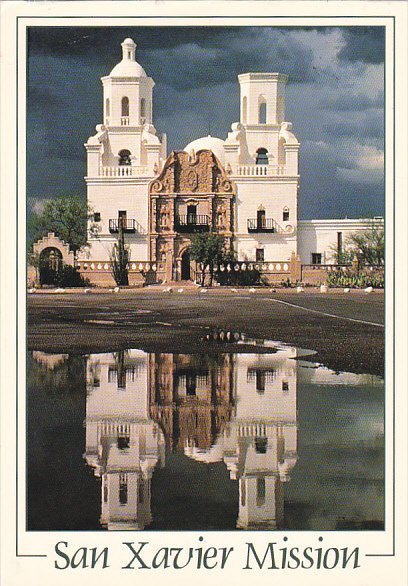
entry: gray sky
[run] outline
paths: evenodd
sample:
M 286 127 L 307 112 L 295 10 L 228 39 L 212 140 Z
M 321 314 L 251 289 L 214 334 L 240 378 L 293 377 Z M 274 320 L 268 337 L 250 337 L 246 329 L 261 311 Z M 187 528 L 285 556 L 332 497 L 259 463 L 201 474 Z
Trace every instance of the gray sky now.
M 299 215 L 301 219 L 382 215 L 384 211 L 383 150 L 384 138 L 384 29 L 380 27 L 323 28 L 231 27 L 34 27 L 29 30 L 27 193 L 30 208 L 38 209 L 44 199 L 65 194 L 77 194 L 85 197 L 85 151 L 83 144 L 102 120 L 102 89 L 100 77 L 107 74 L 121 58 L 121 41 L 130 36 L 138 45 L 136 59 L 154 80 L 154 123 L 158 133 L 167 132 L 169 149 L 181 149 L 191 141 L 209 133 L 225 139 L 231 124 L 239 119 L 239 88 L 237 75 L 249 71 L 286 72 L 290 77 L 286 95 L 286 120 L 293 122 L 293 129 L 301 144 Z

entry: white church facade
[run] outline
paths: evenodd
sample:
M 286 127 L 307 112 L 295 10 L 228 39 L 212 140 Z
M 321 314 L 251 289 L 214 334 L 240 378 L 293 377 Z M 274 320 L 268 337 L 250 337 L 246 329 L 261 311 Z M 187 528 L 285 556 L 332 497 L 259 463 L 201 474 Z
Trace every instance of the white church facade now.
M 242 270 L 255 265 L 270 281 L 301 280 L 301 265 L 334 263 L 333 245 L 341 246 L 348 233 L 365 228 L 365 222 L 360 220 L 298 221 L 299 171 L 298 165 L 299 143 L 285 115 L 285 88 L 288 76 L 278 73 L 245 73 L 238 76 L 240 87 L 240 121 L 233 123 L 226 139 L 209 136 L 193 141 L 182 150 L 167 154 L 166 136 L 158 134 L 153 123 L 153 81 L 136 60 L 136 45 L 131 38 L 122 42 L 122 59 L 103 80 L 103 123 L 96 126 L 96 134 L 85 143 L 87 155 L 87 201 L 94 215 L 89 225 L 89 245 L 79 256 L 79 270 L 94 284 L 106 284 L 111 272 L 111 251 L 121 228 L 130 251 L 129 284 L 136 284 L 148 274 L 151 282 L 194 279 L 194 263 L 190 262 L 189 249 L 193 235 L 199 232 L 215 231 L 224 237 L 228 247 L 235 251 L 237 263 L 232 270 Z

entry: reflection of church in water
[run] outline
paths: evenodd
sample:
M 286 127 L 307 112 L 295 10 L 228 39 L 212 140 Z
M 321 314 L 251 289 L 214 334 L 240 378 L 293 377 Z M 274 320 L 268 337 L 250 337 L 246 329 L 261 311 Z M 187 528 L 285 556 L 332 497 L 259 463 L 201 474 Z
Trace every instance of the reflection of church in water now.
M 296 357 L 297 349 L 285 347 L 273 354 L 235 354 L 207 355 L 147 354 L 136 349 L 114 354 L 94 354 L 88 357 L 87 376 L 86 439 L 86 461 L 102 480 L 102 503 L 101 524 L 108 529 L 143 529 L 151 523 L 151 481 L 155 467 L 165 467 L 165 448 L 183 452 L 185 456 L 206 464 L 224 461 L 232 481 L 239 482 L 239 510 L 236 527 L 246 529 L 279 528 L 283 520 L 284 505 L 283 486 L 296 462 L 297 440 L 296 398 L 297 392 Z

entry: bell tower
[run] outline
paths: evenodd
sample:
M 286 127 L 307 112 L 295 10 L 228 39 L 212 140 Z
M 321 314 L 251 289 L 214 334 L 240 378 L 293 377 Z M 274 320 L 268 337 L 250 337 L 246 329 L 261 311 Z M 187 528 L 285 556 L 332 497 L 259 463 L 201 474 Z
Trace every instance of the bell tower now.
M 249 153 L 254 163 L 259 155 L 271 164 L 276 164 L 278 159 L 278 137 L 281 124 L 285 119 L 285 87 L 288 80 L 288 75 L 277 73 L 246 73 L 238 76 L 240 87 L 240 121 L 246 132 Z
M 102 78 L 104 105 L 104 124 L 108 127 L 140 127 L 146 124 L 152 124 L 152 97 L 154 82 L 152 78 L 148 77 L 144 69 L 135 59 L 137 46 L 132 39 L 128 38 L 122 42 L 122 59 L 113 69 L 109 75 Z

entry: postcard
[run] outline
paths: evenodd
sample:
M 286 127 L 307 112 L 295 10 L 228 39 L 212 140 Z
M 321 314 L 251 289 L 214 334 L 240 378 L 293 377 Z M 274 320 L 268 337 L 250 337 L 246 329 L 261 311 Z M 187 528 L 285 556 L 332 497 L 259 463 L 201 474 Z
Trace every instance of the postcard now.
M 247 582 L 291 584 L 406 584 L 406 514 L 407 186 L 406 156 L 407 88 L 406 84 L 407 4 L 398 2 L 80 2 L 3 2 L 1 8 L 1 168 L 1 314 L 1 502 L 2 575 L 4 585 L 148 583 L 242 584 Z

